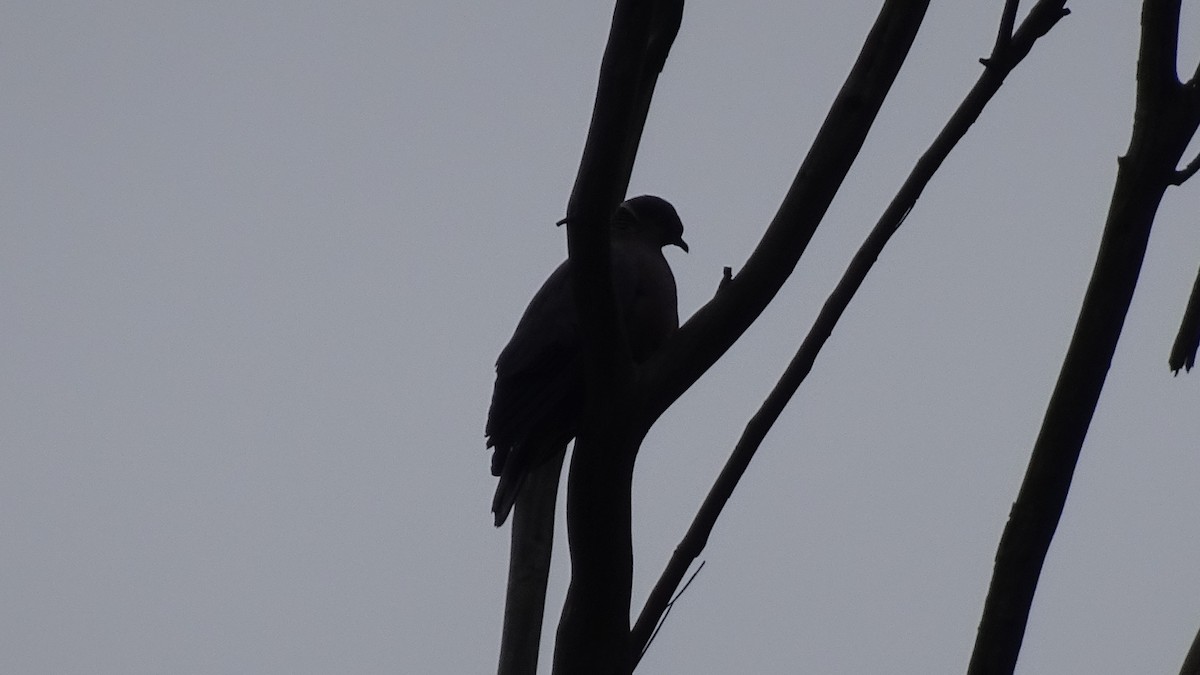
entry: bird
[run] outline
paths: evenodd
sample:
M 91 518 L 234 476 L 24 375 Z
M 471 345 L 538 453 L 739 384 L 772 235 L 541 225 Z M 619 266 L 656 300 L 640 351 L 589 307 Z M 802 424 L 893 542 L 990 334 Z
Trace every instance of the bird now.
M 574 437 L 584 402 L 584 379 L 581 331 L 571 286 L 569 259 L 558 266 L 535 294 L 496 361 L 496 378 L 485 430 L 488 448 L 492 448 L 491 473 L 499 478 L 492 506 L 497 528 L 508 518 L 526 474 L 561 452 Z M 643 195 L 621 202 L 610 220 L 611 274 L 618 314 L 635 364 L 647 360 L 678 327 L 677 291 L 675 279 L 662 251 L 669 244 L 688 252 L 681 221 L 673 205 L 658 196 Z

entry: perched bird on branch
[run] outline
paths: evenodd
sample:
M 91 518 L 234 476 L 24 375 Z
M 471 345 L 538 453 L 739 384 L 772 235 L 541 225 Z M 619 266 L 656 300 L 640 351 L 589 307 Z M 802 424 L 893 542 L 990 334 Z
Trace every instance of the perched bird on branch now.
M 491 471 L 499 480 L 492 507 L 497 527 L 507 519 L 527 472 L 564 450 L 574 436 L 584 401 L 584 379 L 580 328 L 571 286 L 568 261 L 561 264 L 542 285 L 523 314 L 510 341 L 499 356 L 496 366 L 497 375 L 486 427 L 487 446 L 493 449 Z M 642 362 L 654 352 L 679 325 L 675 279 L 661 249 L 673 244 L 687 251 L 682 224 L 672 204 L 656 196 L 638 196 L 621 203 L 611 221 L 611 275 L 618 312 L 634 362 Z

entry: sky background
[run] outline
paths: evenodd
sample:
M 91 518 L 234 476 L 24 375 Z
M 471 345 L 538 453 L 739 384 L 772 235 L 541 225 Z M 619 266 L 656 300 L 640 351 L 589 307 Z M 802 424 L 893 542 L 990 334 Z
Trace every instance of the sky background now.
M 0 5 L 0 673 L 27 675 L 493 673 L 503 606 L 508 530 L 494 530 L 483 428 L 497 355 L 534 290 L 566 254 L 562 218 L 586 131 L 612 4 L 531 2 L 38 2 Z M 962 673 L 969 657 L 996 546 L 1076 318 L 1132 117 L 1139 2 L 1073 2 L 1073 11 L 1022 64 L 931 184 L 840 323 L 807 381 L 764 444 L 711 538 L 704 567 L 638 670 L 646 673 Z M 1200 374 L 1171 377 L 1166 358 L 1200 260 L 1200 183 L 1167 191 L 1129 318 L 1038 590 L 1019 673 L 1175 673 L 1200 622 Z M 630 191 L 668 197 L 684 219 L 692 254 L 670 249 L 684 318 L 712 296 L 724 266 L 740 267 L 775 210 L 876 14 L 879 2 L 692 2 L 657 91 Z M 936 2 L 862 153 L 793 277 L 755 327 L 655 426 L 640 455 L 635 490 L 635 604 L 639 607 L 747 420 L 779 374 L 865 233 L 981 69 L 1002 2 Z M 1186 0 L 1182 62 L 1189 73 L 1200 56 L 1200 4 Z M 552 632 L 568 574 L 564 555 L 555 562 L 547 627 Z

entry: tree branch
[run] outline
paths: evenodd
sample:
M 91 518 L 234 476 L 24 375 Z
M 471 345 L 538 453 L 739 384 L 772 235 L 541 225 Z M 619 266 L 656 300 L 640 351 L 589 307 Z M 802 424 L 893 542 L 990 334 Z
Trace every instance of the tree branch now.
M 1188 372 L 1194 367 L 1197 353 L 1200 348 L 1200 271 L 1198 271 L 1197 278 L 1192 288 L 1180 326 L 1169 357 L 1169 367 L 1176 375 L 1181 368 Z
M 1147 88 L 1147 95 L 1160 95 L 1162 91 L 1180 85 L 1177 70 L 1178 38 L 1181 0 L 1144 0 L 1142 16 L 1142 43 L 1139 51 L 1138 76 L 1139 89 Z M 1147 35 L 1153 35 L 1157 38 L 1150 44 L 1145 43 Z
M 626 338 L 620 328 L 611 281 L 608 238 L 610 217 L 626 190 L 657 77 L 663 66 L 682 16 L 683 0 L 618 0 L 601 68 L 593 114 L 581 162 L 567 210 L 568 247 L 574 293 L 583 338 L 586 390 L 584 414 L 579 424 L 568 480 L 567 519 L 572 572 L 555 645 L 554 668 L 555 673 L 629 673 L 633 665 L 629 645 L 629 612 L 632 581 L 631 492 L 633 461 L 647 426 L 642 415 L 634 415 L 638 403 L 632 386 L 636 375 Z
M 1180 186 L 1194 175 L 1200 170 L 1200 153 L 1186 166 L 1182 169 L 1176 171 L 1172 177 L 1171 184 L 1176 186 Z
M 843 86 L 835 100 L 776 215 L 742 270 L 720 289 L 714 298 L 697 311 L 646 366 L 645 387 L 651 419 L 656 419 L 734 343 L 767 306 L 794 269 L 858 153 L 875 118 L 911 46 L 928 5 L 928 0 L 886 0 Z
M 996 68 L 1005 73 L 1011 71 L 1015 65 L 1025 58 L 1037 40 L 1047 34 L 1061 19 L 1070 14 L 1070 10 L 1064 7 L 1066 0 L 1039 0 L 1032 8 L 1010 39 L 1003 42 L 998 38 L 992 54 L 980 62 L 985 66 Z M 1005 15 L 1011 10 L 1015 15 L 1017 2 L 1008 0 L 1004 9 Z M 1011 17 L 1002 16 L 1002 22 Z
M 1019 0 L 1006 0 L 1002 13 L 998 28 L 997 38 L 993 47 L 993 56 L 1006 50 L 1013 36 L 1013 31 L 1015 24 L 1015 19 L 1019 4 Z
M 1000 540 L 993 574 L 968 671 L 971 675 L 1011 674 L 1015 667 L 1042 565 L 1063 510 L 1077 461 L 1109 368 L 1136 285 L 1157 208 L 1200 118 L 1185 101 L 1174 71 L 1180 0 L 1145 0 L 1143 7 L 1135 118 L 1129 150 L 1121 160 L 1098 256 L 1063 365 L 1039 432 L 1025 477 Z
M 1036 11 L 1031 13 L 1014 37 L 1008 25 L 1009 40 L 993 51 L 987 67 L 914 168 L 855 255 L 839 283 L 827 300 L 809 332 L 782 376 L 745 429 L 734 450 L 648 599 L 633 629 L 633 647 L 636 654 L 648 641 L 688 568 L 705 546 L 717 519 L 764 438 L 811 369 L 819 352 L 890 238 L 896 232 L 934 174 L 957 143 L 967 132 L 1002 85 L 1006 76 L 1029 52 L 1036 40 L 1045 34 L 1065 13 L 1062 2 L 1043 2 L 1039 6 L 1057 6 L 1057 11 Z M 1011 1 L 1005 8 L 1002 24 L 1016 8 Z

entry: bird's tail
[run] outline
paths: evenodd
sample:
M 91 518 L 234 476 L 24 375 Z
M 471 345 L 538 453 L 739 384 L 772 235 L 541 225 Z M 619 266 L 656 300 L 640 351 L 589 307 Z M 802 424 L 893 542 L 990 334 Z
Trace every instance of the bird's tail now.
M 566 439 L 547 442 L 536 440 L 528 441 L 507 448 L 507 455 L 500 470 L 499 479 L 491 508 L 495 516 L 495 524 L 498 528 L 506 521 L 522 489 L 548 489 L 541 486 L 539 480 L 533 480 L 533 485 L 527 485 L 527 477 L 553 458 L 562 456 L 565 452 L 567 443 Z M 552 480 L 553 490 L 557 491 L 560 470 L 556 470 L 552 478 L 545 479 Z
M 500 476 L 496 491 L 493 499 L 492 508 L 495 518 L 494 523 L 496 527 L 502 526 L 509 516 L 524 478 L 524 471 L 513 471 L 510 466 L 505 469 Z

